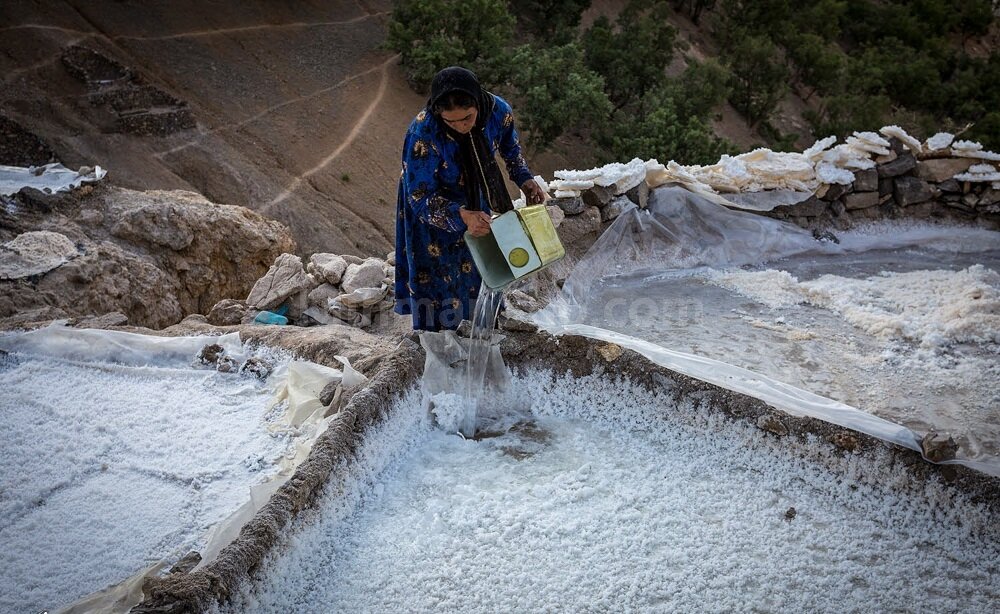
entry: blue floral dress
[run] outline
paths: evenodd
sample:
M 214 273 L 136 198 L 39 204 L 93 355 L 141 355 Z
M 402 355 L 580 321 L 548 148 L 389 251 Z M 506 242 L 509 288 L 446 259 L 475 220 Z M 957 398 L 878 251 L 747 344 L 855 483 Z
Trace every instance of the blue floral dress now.
M 444 131 L 435 116 L 425 110 L 419 113 L 411 123 L 405 138 L 397 202 L 395 289 L 396 313 L 412 315 L 414 329 L 434 331 L 457 328 L 462 319 L 469 319 L 482 282 L 462 235 L 467 229 L 459 214 L 459 208 L 466 204 L 458 161 L 458 143 Z M 533 177 L 522 154 L 510 104 L 494 94 L 494 109 L 482 130 L 494 154 L 499 151 L 507 166 L 508 175 L 519 186 Z M 479 208 L 490 214 L 488 203 L 483 199 Z

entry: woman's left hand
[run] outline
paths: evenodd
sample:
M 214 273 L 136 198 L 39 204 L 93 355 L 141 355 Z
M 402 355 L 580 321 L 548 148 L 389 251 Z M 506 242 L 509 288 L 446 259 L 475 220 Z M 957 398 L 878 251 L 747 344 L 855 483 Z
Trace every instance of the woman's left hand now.
M 540 204 L 544 202 L 545 198 L 545 194 L 534 179 L 529 179 L 521 186 L 520 186 L 526 197 L 527 204 Z

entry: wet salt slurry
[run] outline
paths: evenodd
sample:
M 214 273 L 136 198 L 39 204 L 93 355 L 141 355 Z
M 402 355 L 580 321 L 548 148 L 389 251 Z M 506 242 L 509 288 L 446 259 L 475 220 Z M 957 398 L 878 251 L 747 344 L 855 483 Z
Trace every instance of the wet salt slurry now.
M 988 507 L 936 482 L 916 483 L 883 452 L 863 457 L 837 452 L 825 442 L 774 437 L 745 424 L 727 421 L 708 409 L 598 376 L 552 379 L 551 373 L 529 372 L 514 381 L 510 394 L 481 410 L 481 441 L 469 441 L 431 428 L 415 393 L 401 402 L 390 419 L 368 437 L 359 462 L 328 486 L 329 497 L 292 530 L 285 549 L 271 556 L 225 608 L 224 612 L 350 611 L 747 611 L 866 611 L 905 610 L 991 612 L 1000 598 L 1000 522 Z M 527 411 L 516 426 L 490 437 L 490 423 Z

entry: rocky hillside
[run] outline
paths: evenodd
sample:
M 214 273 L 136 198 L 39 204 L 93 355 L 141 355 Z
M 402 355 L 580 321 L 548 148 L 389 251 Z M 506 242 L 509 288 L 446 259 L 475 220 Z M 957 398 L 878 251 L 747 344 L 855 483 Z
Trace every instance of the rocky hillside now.
M 188 313 L 207 313 L 222 298 L 244 297 L 280 253 L 294 251 L 295 246 L 287 227 L 242 207 L 213 204 L 196 193 L 179 191 L 137 191 L 102 184 L 52 196 L 26 189 L 12 199 L 5 199 L 0 215 L 0 328 L 61 317 L 99 315 L 117 312 L 133 325 L 160 328 L 176 323 Z
M 391 53 L 381 50 L 388 0 L 336 0 L 320 2 L 138 2 L 69 0 L 50 2 L 7 2 L 0 4 L 0 164 L 39 164 L 53 158 L 73 167 L 99 164 L 110 171 L 106 181 L 129 189 L 195 190 L 213 202 L 245 206 L 290 226 L 302 254 L 317 251 L 383 255 L 391 249 L 400 137 L 423 99 L 410 91 Z

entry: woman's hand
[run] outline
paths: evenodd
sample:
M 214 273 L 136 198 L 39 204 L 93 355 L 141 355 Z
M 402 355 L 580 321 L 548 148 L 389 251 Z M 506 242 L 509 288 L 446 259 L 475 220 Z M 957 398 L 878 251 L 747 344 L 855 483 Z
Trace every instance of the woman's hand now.
M 521 186 L 520 186 L 525 195 L 528 204 L 540 204 L 544 202 L 545 196 L 543 191 L 534 179 L 529 179 Z
M 459 212 L 461 217 L 467 226 L 470 234 L 475 237 L 482 237 L 490 234 L 490 224 L 491 220 L 489 215 L 482 211 L 473 211 L 460 207 Z

